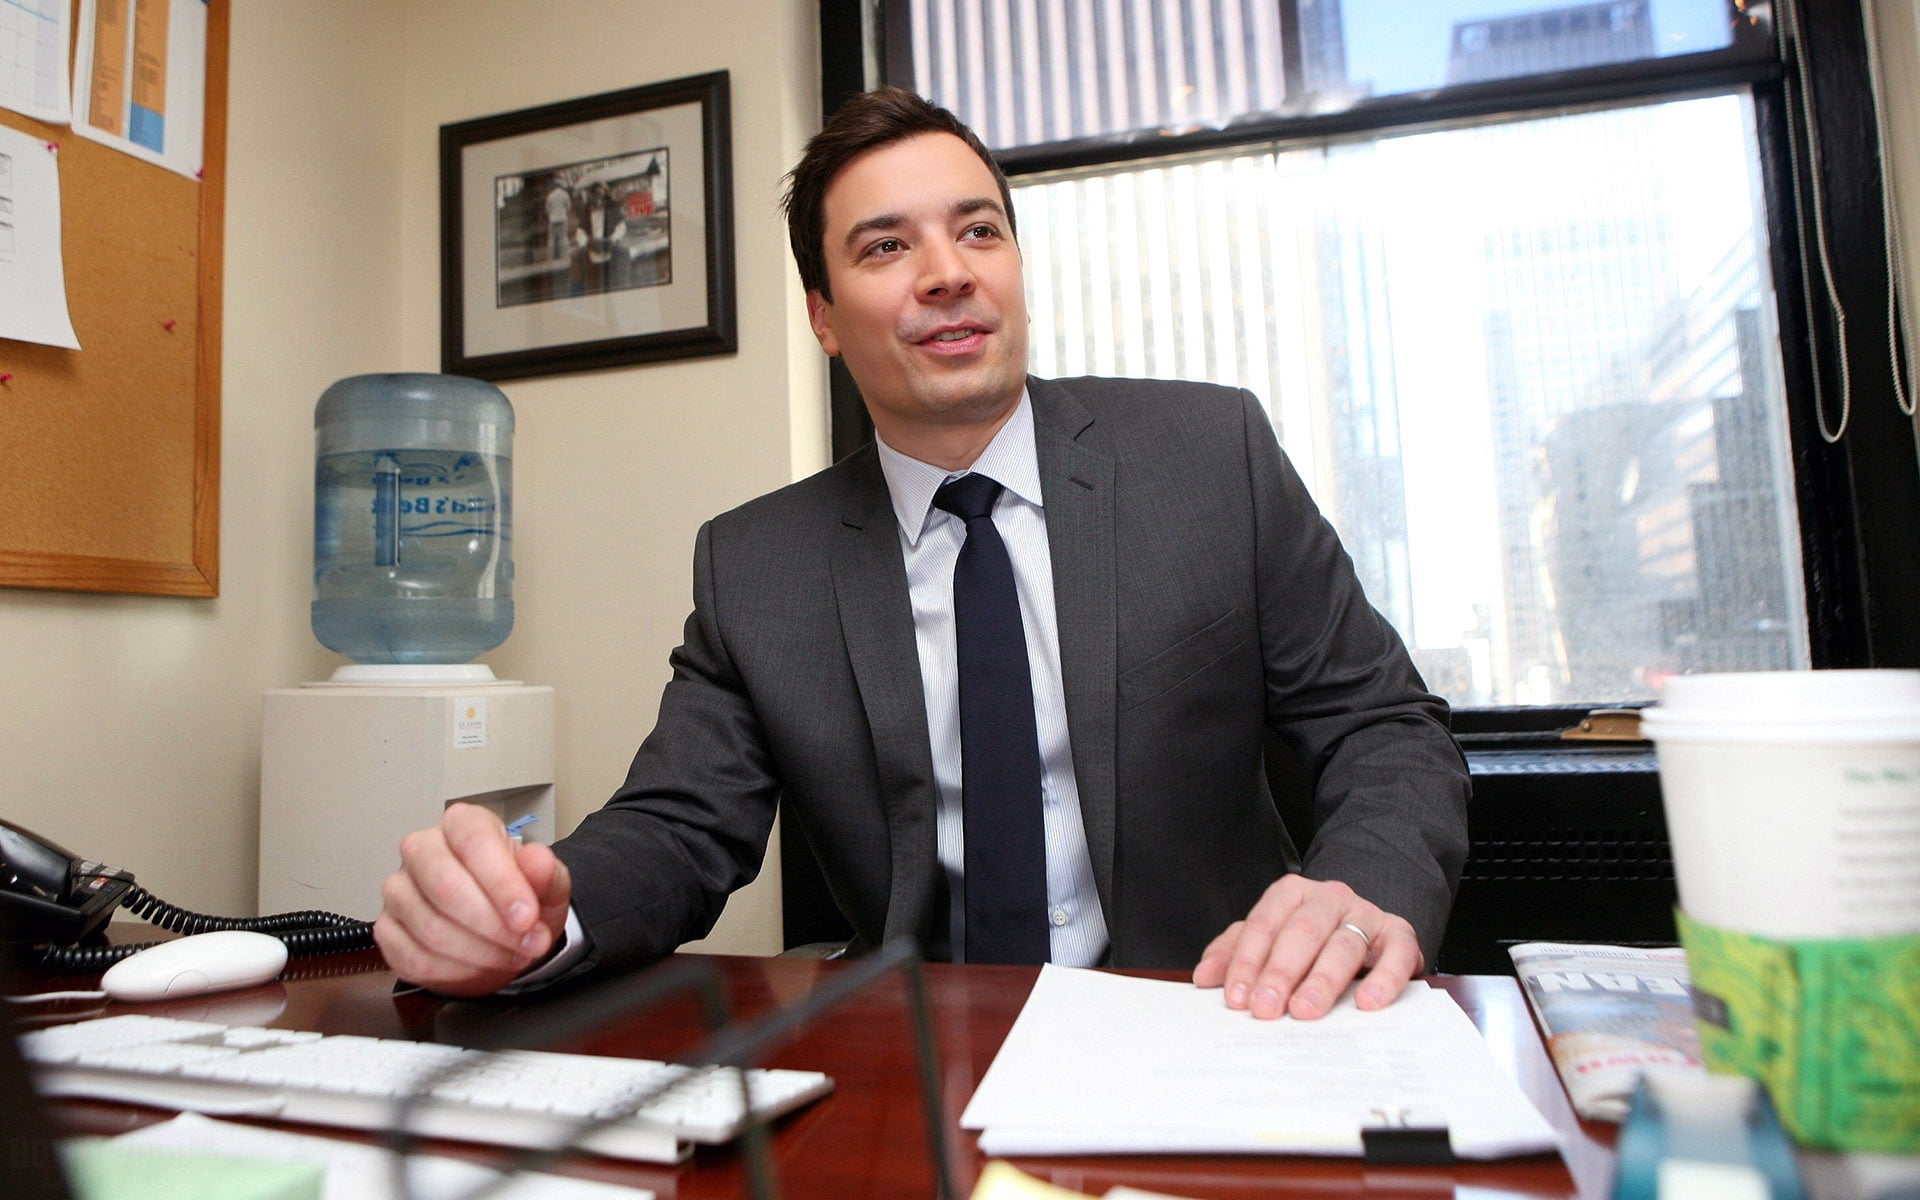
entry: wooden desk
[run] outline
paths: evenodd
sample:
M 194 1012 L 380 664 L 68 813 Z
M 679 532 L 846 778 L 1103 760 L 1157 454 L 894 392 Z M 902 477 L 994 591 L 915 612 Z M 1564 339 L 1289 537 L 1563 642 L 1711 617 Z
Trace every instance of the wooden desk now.
M 1439 977 L 1437 981 L 1478 1025 L 1493 1051 L 1560 1134 L 1567 1154 L 1438 1168 L 1369 1168 L 1354 1160 L 1298 1157 L 1035 1158 L 1014 1160 L 1023 1170 L 1068 1188 L 1097 1196 L 1118 1183 L 1195 1198 L 1279 1194 L 1324 1196 L 1605 1198 L 1611 1185 L 1613 1126 L 1577 1121 L 1551 1068 L 1524 1000 L 1511 978 Z M 784 1197 L 847 1200 L 934 1195 L 903 987 L 896 978 L 874 985 L 770 1057 L 768 1065 L 823 1070 L 836 1077 L 836 1092 L 776 1126 L 772 1146 Z M 227 994 L 157 1005 L 113 1007 L 189 1019 L 460 1042 L 482 1025 L 516 1011 L 506 1005 L 391 996 L 392 979 L 371 952 L 329 960 L 296 960 L 295 970 L 315 976 Z M 983 1165 L 974 1134 L 958 1131 L 957 1118 L 1017 1015 L 1036 974 L 1032 968 L 934 965 L 925 968 L 941 1063 L 949 1138 L 964 1193 Z M 576 1159 L 570 1173 L 652 1188 L 662 1197 L 689 1200 L 747 1194 L 740 1153 L 732 1147 L 701 1151 L 691 1162 L 675 1167 Z M 751 1016 L 804 994 L 843 964 L 795 958 L 716 957 L 737 1016 Z M 647 1057 L 667 1057 L 702 1040 L 696 1004 L 691 1001 L 621 1019 L 566 1049 Z M 92 1102 L 60 1101 L 55 1118 L 70 1132 L 117 1133 L 166 1117 L 158 1111 Z M 496 1152 L 433 1142 L 434 1151 L 490 1160 Z

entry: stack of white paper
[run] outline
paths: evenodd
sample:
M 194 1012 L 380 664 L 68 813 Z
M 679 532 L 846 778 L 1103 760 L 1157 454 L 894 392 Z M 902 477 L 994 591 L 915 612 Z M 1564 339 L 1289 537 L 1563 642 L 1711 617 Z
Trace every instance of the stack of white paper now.
M 1444 1119 L 1456 1157 L 1492 1158 L 1556 1150 L 1554 1131 L 1495 1060 L 1477 1030 L 1451 998 L 1417 981 L 1388 1009 L 1363 1013 L 1346 997 L 1320 1021 L 1260 1020 L 1225 1007 L 1219 990 L 1048 965 L 961 1119 L 963 1128 L 982 1130 L 981 1148 L 986 1154 L 1253 1153 L 1361 1154 L 1363 1124 L 1393 1123 L 1408 1113 Z

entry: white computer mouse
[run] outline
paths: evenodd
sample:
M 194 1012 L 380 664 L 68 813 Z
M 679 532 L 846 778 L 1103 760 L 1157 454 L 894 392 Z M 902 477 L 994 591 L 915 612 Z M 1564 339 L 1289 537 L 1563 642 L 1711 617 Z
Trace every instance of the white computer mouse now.
M 218 931 L 189 936 L 152 946 L 114 964 L 103 975 L 100 986 L 113 1000 L 150 1001 L 256 985 L 276 978 L 288 960 L 287 944 L 269 934 L 241 931 Z

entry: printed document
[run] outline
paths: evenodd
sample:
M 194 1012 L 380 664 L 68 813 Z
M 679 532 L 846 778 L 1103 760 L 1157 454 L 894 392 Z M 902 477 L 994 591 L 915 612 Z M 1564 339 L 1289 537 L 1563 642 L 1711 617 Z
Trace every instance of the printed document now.
M 59 171 L 57 154 L 38 138 L 0 126 L 0 337 L 77 349 L 79 345 L 69 316 L 62 255 Z
M 207 4 L 198 0 L 81 0 L 73 88 L 73 128 L 83 136 L 191 178 L 198 178 L 203 166 L 207 22 Z
M 1557 1150 L 1554 1131 L 1495 1059 L 1471 1021 L 1450 997 L 1416 980 L 1385 1010 L 1360 1011 L 1347 995 L 1319 1021 L 1261 1020 L 1225 1007 L 1220 990 L 1048 965 L 961 1118 L 963 1128 L 982 1130 L 981 1150 L 989 1155 L 1153 1153 L 1296 1153 L 1359 1156 L 1363 1125 L 1445 1124 L 1455 1157 L 1487 1159 Z
M 0 106 L 43 122 L 66 125 L 71 117 L 68 90 L 68 53 L 71 31 L 69 0 L 0 0 Z

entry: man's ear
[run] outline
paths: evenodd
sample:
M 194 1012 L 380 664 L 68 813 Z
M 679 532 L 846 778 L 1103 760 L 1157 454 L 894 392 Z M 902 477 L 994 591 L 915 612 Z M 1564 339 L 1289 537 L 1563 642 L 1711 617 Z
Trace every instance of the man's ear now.
M 805 295 L 811 328 L 823 351 L 830 357 L 839 357 L 838 341 L 831 325 L 831 305 L 817 289 L 809 289 Z

